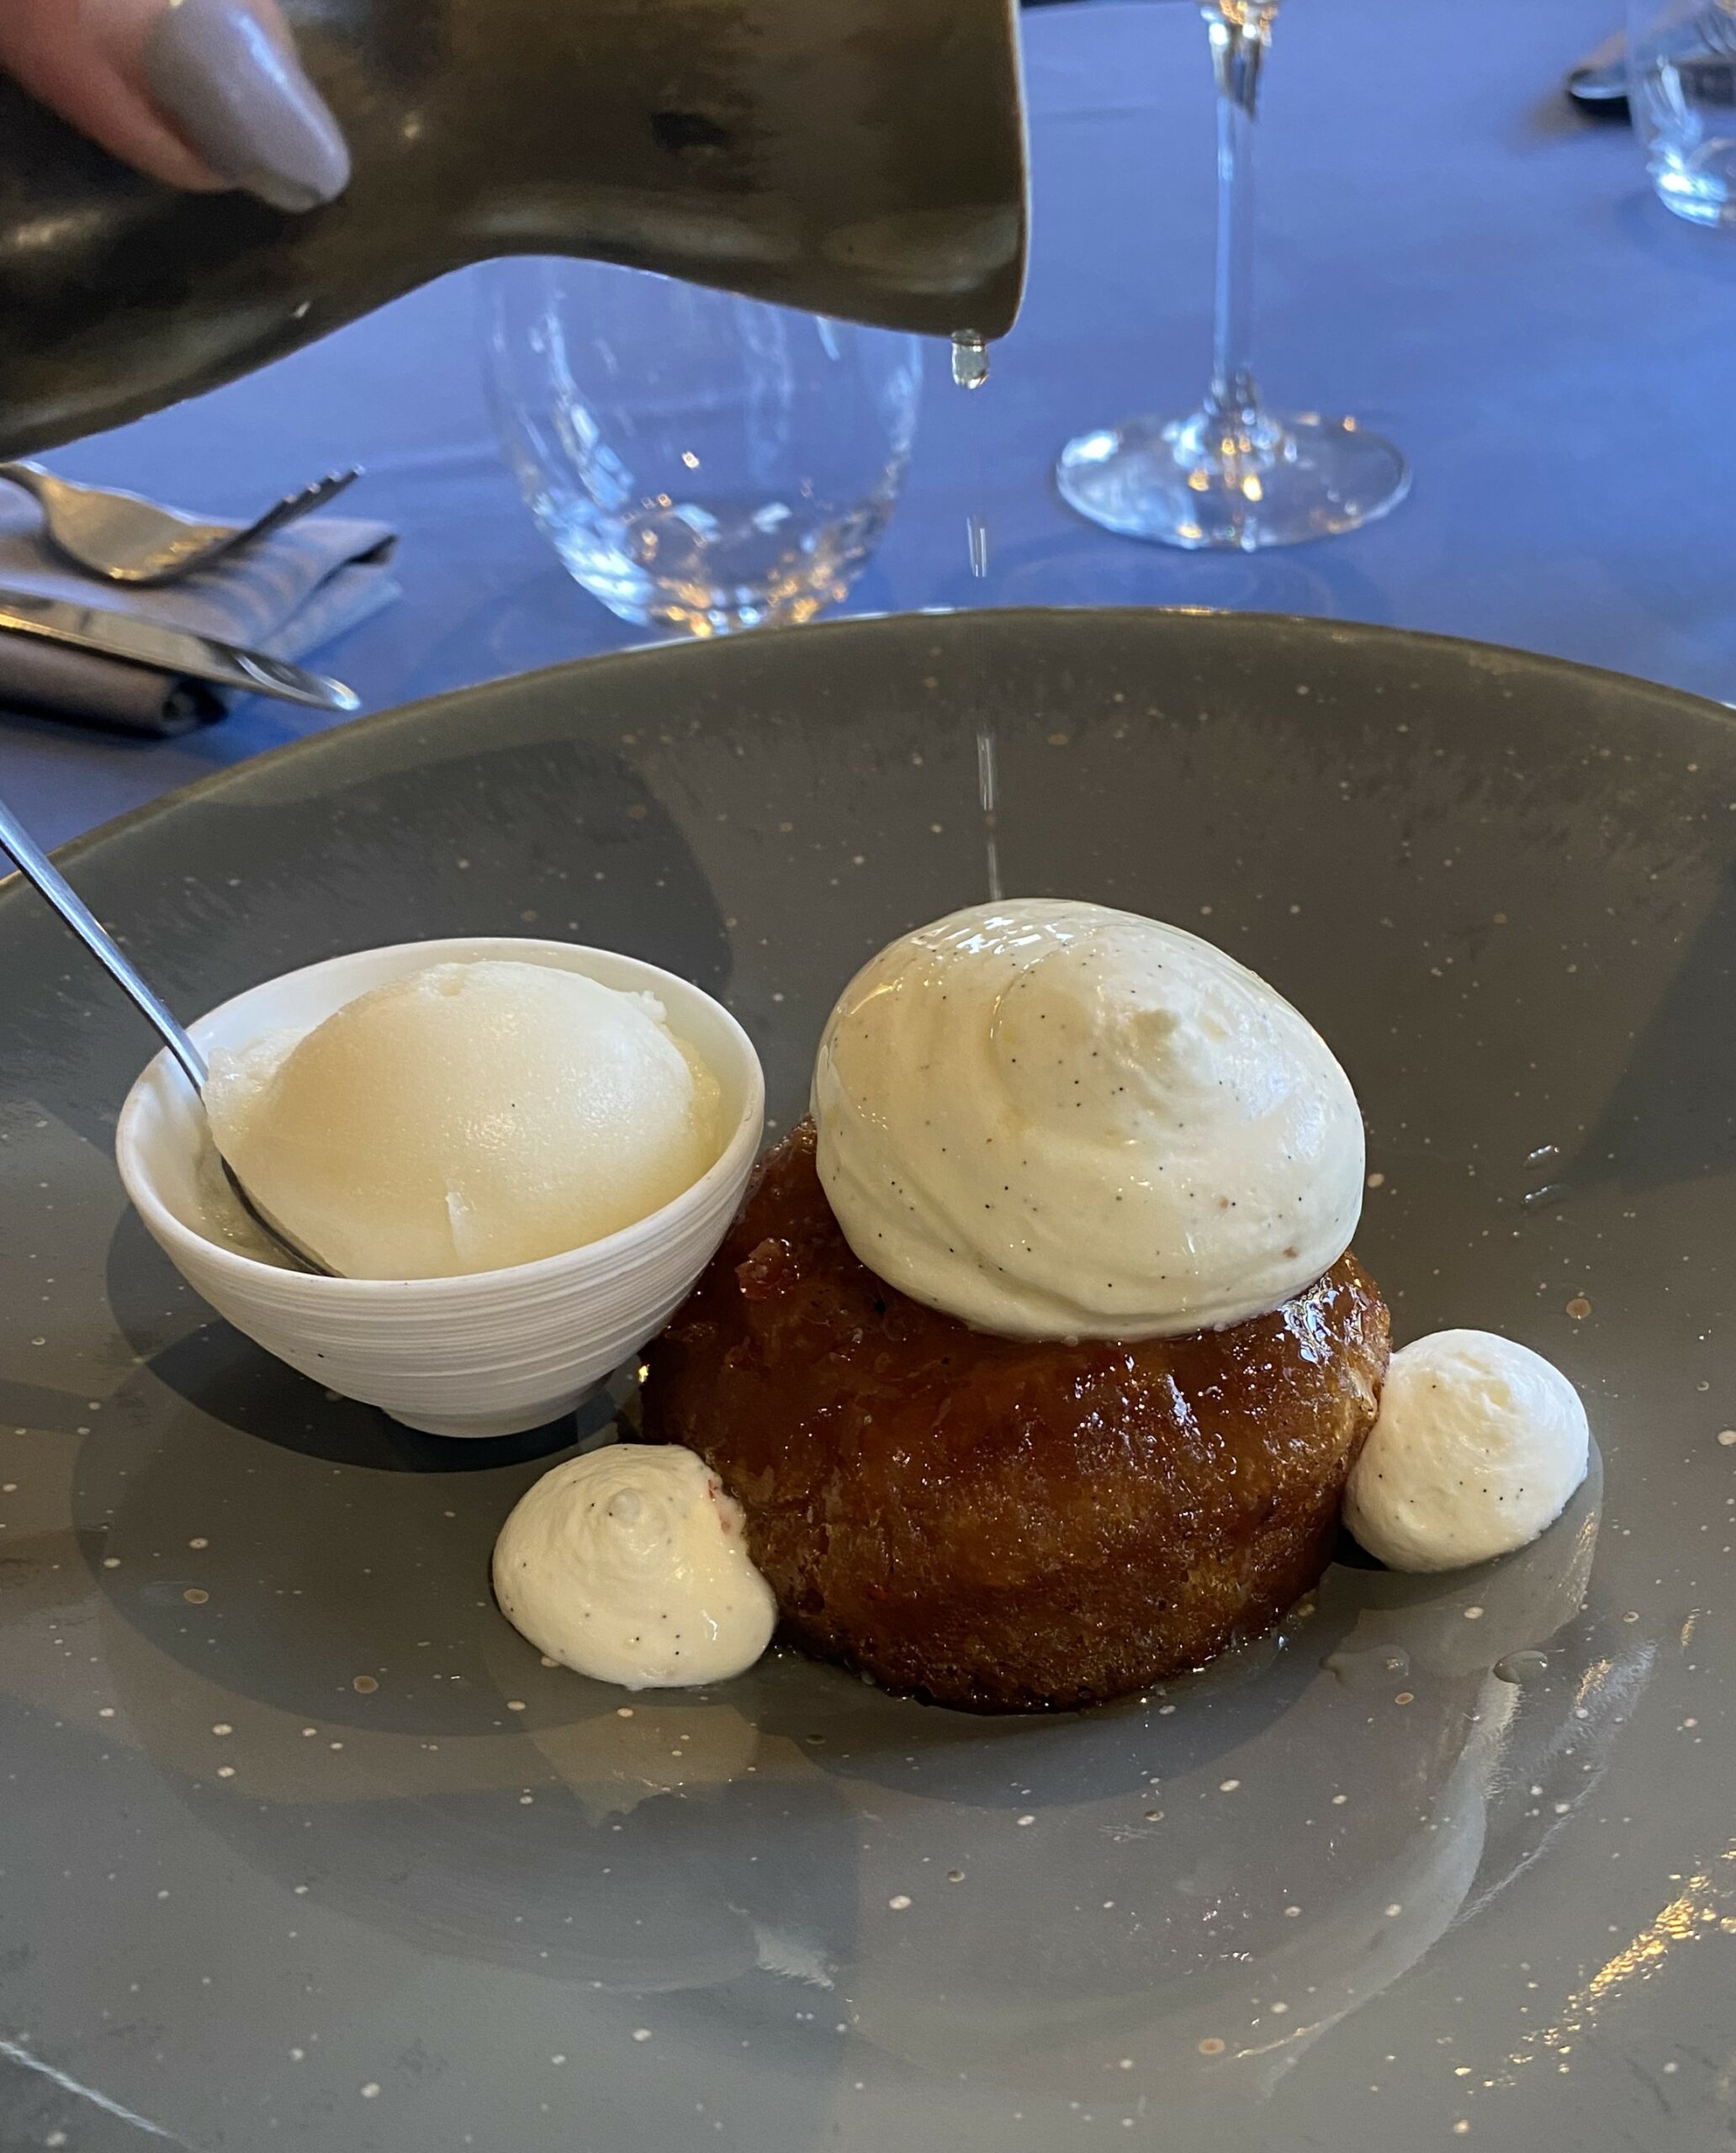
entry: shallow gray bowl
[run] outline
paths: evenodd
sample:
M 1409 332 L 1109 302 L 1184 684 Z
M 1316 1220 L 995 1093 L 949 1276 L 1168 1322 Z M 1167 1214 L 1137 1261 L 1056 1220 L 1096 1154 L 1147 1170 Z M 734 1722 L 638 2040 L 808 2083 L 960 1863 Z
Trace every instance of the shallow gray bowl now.
M 1197 927 L 1274 980 L 1337 1047 L 1368 1109 L 1373 1186 L 1359 1244 L 1407 1336 L 1448 1323 L 1503 1329 L 1555 1357 L 1585 1391 L 1604 1468 L 1538 1547 L 1485 1571 L 1423 1581 L 1336 1565 L 1309 1611 L 1208 1674 L 1087 1718 L 987 1723 L 889 1700 L 833 1672 L 781 1658 L 710 1695 L 627 1699 L 542 1665 L 491 1608 L 486 1559 L 498 1522 L 573 1427 L 458 1449 L 327 1397 L 210 1318 L 128 1214 L 109 1161 L 112 1118 L 151 1042 L 25 891 L 0 891 L 0 1704 L 6 1883 L 0 1902 L 0 2137 L 130 2149 L 146 2126 L 188 2146 L 871 2153 L 1199 2146 L 1702 2148 L 1726 2131 L 1736 1918 L 1729 1664 L 1736 1467 L 1732 1212 L 1736 732 L 1716 707 L 1540 659 L 1332 623 L 1146 613 L 1014 613 L 864 622 L 602 659 L 383 715 L 230 772 L 72 848 L 71 875 L 186 1012 L 335 952 L 424 936 L 535 933 L 626 949 L 723 996 L 760 1047 L 777 1120 L 798 1113 L 819 1021 L 845 976 L 890 935 L 1002 886 L 1103 899 Z

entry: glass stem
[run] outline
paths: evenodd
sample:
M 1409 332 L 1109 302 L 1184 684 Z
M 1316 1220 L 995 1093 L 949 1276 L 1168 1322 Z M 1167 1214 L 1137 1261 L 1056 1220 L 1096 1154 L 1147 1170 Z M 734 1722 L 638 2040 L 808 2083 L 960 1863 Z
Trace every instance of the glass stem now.
M 1258 423 L 1258 397 L 1251 363 L 1253 235 L 1253 149 L 1260 77 L 1279 0 L 1209 0 L 1204 10 L 1212 53 L 1217 96 L 1218 211 L 1212 378 L 1207 399 L 1207 414 L 1226 433 L 1246 436 Z

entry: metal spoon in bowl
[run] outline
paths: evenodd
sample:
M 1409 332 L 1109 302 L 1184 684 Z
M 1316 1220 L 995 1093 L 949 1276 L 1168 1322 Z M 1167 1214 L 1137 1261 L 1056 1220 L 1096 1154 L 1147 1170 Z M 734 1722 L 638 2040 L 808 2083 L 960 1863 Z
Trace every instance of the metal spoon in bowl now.
M 202 1103 L 209 1071 L 197 1045 L 6 805 L 0 800 L 0 843 L 24 875 L 60 915 L 91 954 L 104 966 L 161 1037 Z M 318 1275 L 338 1276 L 273 1219 L 251 1197 L 220 1151 L 216 1152 L 230 1187 L 246 1213 L 296 1268 Z

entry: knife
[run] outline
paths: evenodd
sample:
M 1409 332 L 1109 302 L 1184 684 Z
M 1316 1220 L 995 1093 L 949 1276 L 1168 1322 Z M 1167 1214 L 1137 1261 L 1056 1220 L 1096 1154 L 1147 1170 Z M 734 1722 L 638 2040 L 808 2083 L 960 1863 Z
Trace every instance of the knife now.
M 0 589 L 0 631 L 19 633 L 128 663 L 327 711 L 352 713 L 360 708 L 360 699 L 349 686 L 275 658 L 188 631 L 166 627 L 127 613 Z

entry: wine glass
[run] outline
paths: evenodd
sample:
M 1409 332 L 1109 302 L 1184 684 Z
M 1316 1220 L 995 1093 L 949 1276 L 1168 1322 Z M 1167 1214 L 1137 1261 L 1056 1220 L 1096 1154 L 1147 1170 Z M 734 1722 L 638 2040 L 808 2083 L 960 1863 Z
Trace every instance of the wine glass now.
M 1184 418 L 1135 418 L 1077 436 L 1062 450 L 1056 473 L 1061 495 L 1081 514 L 1114 532 L 1188 548 L 1254 549 L 1302 542 L 1357 528 L 1394 508 L 1409 489 L 1409 470 L 1398 449 L 1351 418 L 1275 413 L 1262 406 L 1250 362 L 1252 273 L 1252 152 L 1261 78 L 1280 0 L 1203 0 L 1218 97 L 1218 216 L 1212 373 L 1204 406 Z

